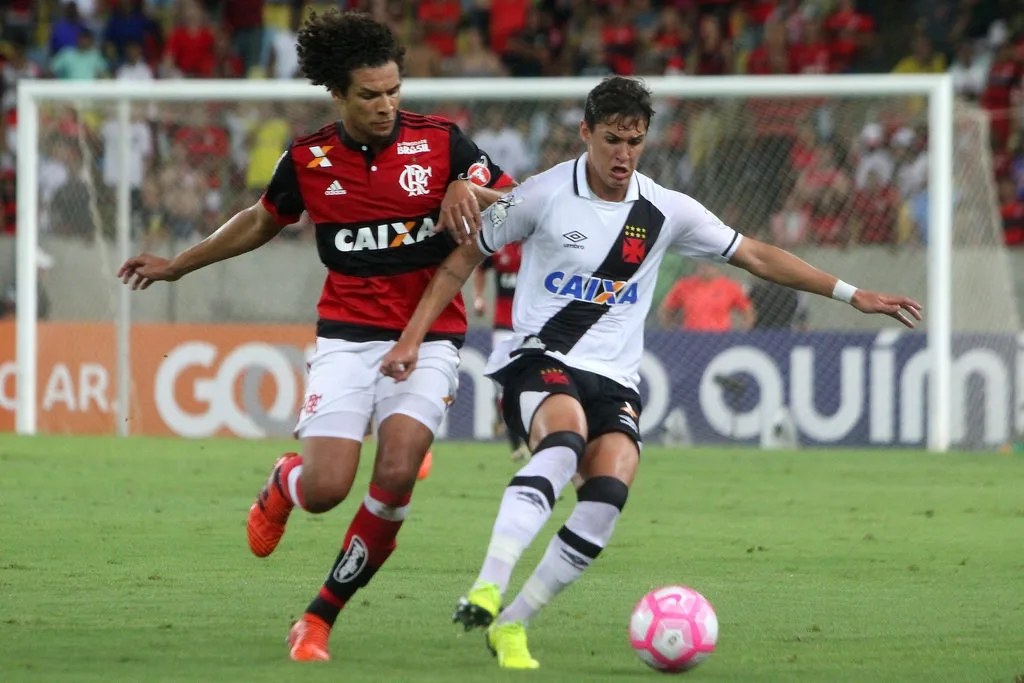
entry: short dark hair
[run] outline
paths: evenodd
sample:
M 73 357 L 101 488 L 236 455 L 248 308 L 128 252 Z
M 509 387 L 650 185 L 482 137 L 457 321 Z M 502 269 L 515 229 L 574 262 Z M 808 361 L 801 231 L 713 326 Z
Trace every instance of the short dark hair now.
M 631 78 L 615 76 L 605 79 L 591 90 L 587 97 L 584 110 L 584 121 L 591 130 L 599 123 L 610 123 L 620 120 L 634 120 L 643 119 L 648 127 L 654 114 L 650 92 L 641 81 Z
M 387 26 L 360 12 L 341 12 L 333 8 L 321 14 L 313 13 L 297 34 L 297 51 L 301 68 L 306 77 L 315 85 L 322 85 L 332 92 L 344 94 L 351 84 L 351 72 L 356 69 L 379 67 L 393 61 L 402 69 L 405 51 Z

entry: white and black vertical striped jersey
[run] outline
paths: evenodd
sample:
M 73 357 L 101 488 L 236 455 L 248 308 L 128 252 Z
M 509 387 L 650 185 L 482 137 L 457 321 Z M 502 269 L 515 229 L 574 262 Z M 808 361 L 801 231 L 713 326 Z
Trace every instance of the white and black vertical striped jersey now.
M 511 352 L 526 342 L 569 366 L 596 373 L 635 389 L 644 346 L 644 321 L 651 306 L 660 262 L 668 250 L 688 257 L 722 262 L 730 259 L 743 238 L 690 196 L 662 187 L 641 173 L 633 173 L 624 202 L 605 202 L 591 192 L 586 179 L 586 154 L 574 161 L 565 162 L 532 177 L 486 210 L 477 246 L 487 255 L 512 242 L 522 241 L 522 258 L 513 307 L 514 338 L 494 349 L 486 370 L 493 373 L 512 361 Z

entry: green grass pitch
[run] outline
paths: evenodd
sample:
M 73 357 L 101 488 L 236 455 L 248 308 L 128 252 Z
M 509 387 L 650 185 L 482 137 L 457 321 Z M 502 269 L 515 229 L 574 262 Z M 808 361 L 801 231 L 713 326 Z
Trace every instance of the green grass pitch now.
M 1024 676 L 1024 458 L 992 454 L 929 455 L 906 452 L 820 452 L 774 453 L 740 450 L 648 451 L 612 544 L 587 575 L 544 612 L 531 629 L 532 651 L 543 665 L 539 672 L 500 672 L 476 632 L 464 635 L 448 622 L 453 604 L 475 577 L 503 486 L 515 469 L 498 444 L 439 444 L 432 475 L 418 487 L 396 554 L 342 615 L 332 638 L 332 663 L 305 665 L 288 662 L 283 638 L 325 576 L 360 496 L 318 518 L 297 512 L 276 554 L 262 561 L 250 556 L 245 542 L 244 516 L 283 442 L 0 437 L 0 682 L 77 681 L 306 682 L 656 681 L 631 651 L 625 633 L 631 608 L 648 589 L 673 582 L 693 586 L 711 599 L 720 619 L 719 650 L 687 679 L 710 682 L 917 682 L 1010 683 Z M 571 507 L 569 494 L 515 576 L 513 589 L 520 584 Z M 370 470 L 364 461 L 360 492 Z

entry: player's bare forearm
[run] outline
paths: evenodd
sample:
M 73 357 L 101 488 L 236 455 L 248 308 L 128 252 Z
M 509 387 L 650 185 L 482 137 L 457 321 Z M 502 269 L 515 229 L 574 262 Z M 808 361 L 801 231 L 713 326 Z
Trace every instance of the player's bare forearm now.
M 171 267 L 179 277 L 204 267 L 251 251 L 268 242 L 280 232 L 282 228 L 268 211 L 258 203 L 237 213 L 216 231 L 208 237 L 177 255 L 171 260 Z
M 908 327 L 913 328 L 922 317 L 920 304 L 908 297 L 877 292 L 857 288 L 841 281 L 837 277 L 816 268 L 790 253 L 750 238 L 744 238 L 730 260 L 731 264 L 738 266 L 759 277 L 783 286 L 845 301 L 863 313 L 888 315 Z
M 816 294 L 827 297 L 831 296 L 838 278 L 818 269 L 792 254 L 775 246 L 769 245 L 749 237 L 745 237 L 730 260 L 730 264 L 744 269 L 756 276 L 783 286 Z
M 472 189 L 481 209 L 485 209 L 516 187 L 517 183 L 513 182 L 500 188 L 492 188 L 484 187 L 472 184 Z
M 456 248 L 441 265 L 425 289 L 415 311 L 401 336 L 401 341 L 418 345 L 425 337 L 433 323 L 446 307 L 457 295 L 476 268 L 485 258 L 475 243 L 469 243 Z

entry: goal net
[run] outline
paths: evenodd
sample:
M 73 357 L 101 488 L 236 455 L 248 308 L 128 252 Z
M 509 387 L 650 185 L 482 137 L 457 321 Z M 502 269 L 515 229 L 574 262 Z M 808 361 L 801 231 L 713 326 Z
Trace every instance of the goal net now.
M 770 287 L 727 265 L 709 269 L 671 255 L 665 260 L 651 313 L 643 368 L 644 434 L 651 442 L 786 445 L 981 447 L 1007 442 L 1022 425 L 1011 407 L 1024 389 L 1024 367 L 1015 366 L 1019 317 L 1010 261 L 1004 249 L 984 115 L 969 106 L 953 106 L 944 77 L 872 78 L 649 79 L 657 108 L 640 169 L 658 182 L 692 195 L 740 232 L 784 247 L 858 286 L 907 294 L 922 301 L 930 321 L 912 333 L 886 318 L 862 316 L 844 305 Z M 133 85 L 36 83 L 22 89 L 18 135 L 18 176 L 36 181 L 19 185 L 18 328 L 4 330 L 10 355 L 18 344 L 18 410 L 5 380 L 6 419 L 20 431 L 260 437 L 288 435 L 303 397 L 304 357 L 314 338 L 315 305 L 324 274 L 312 237 L 315 226 L 299 223 L 256 252 L 140 293 L 127 293 L 113 275 L 125 256 L 142 251 L 171 256 L 257 200 L 287 142 L 336 118 L 332 102 L 321 90 L 303 84 L 248 81 Z M 403 108 L 452 117 L 503 167 L 520 180 L 584 151 L 578 135 L 582 101 L 593 80 L 406 81 Z M 481 373 L 491 343 L 486 317 L 471 317 L 460 392 L 443 429 L 447 438 L 493 439 L 493 386 Z

